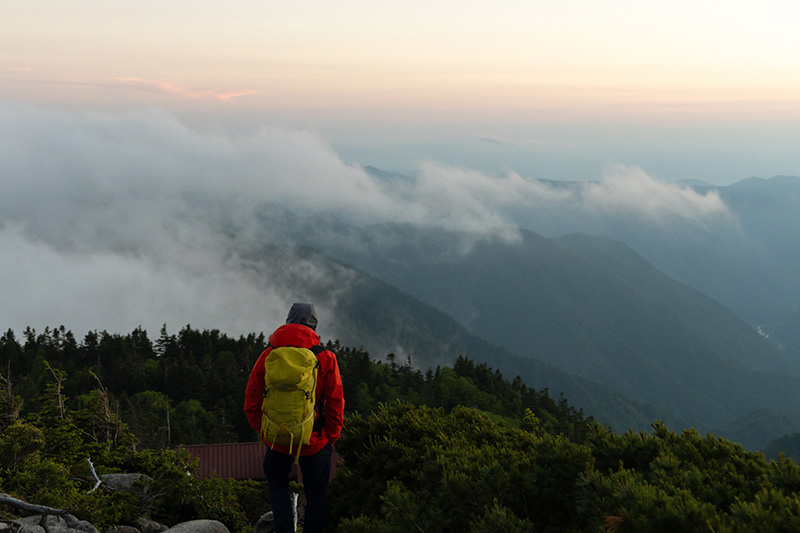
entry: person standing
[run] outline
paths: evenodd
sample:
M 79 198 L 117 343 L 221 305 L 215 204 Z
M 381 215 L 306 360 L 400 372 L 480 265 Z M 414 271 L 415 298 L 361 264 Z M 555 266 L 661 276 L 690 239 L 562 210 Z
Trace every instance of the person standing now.
M 252 427 L 261 434 L 263 414 L 262 409 L 265 394 L 267 358 L 274 349 L 282 347 L 304 348 L 312 350 L 318 361 L 315 398 L 315 421 L 310 440 L 300 446 L 298 461 L 301 472 L 306 501 L 304 533 L 321 533 L 325 516 L 327 487 L 330 476 L 333 445 L 339 437 L 343 423 L 344 401 L 342 383 L 335 353 L 320 346 L 320 339 L 316 331 L 318 320 L 313 303 L 295 303 L 290 310 L 285 324 L 276 329 L 270 337 L 268 346 L 261 354 L 251 372 L 245 392 L 244 411 Z M 275 533 L 294 532 L 294 515 L 289 489 L 289 476 L 292 463 L 296 460 L 297 448 L 270 442 L 264 438 L 267 449 L 264 460 L 264 471 L 267 478 L 274 519 Z

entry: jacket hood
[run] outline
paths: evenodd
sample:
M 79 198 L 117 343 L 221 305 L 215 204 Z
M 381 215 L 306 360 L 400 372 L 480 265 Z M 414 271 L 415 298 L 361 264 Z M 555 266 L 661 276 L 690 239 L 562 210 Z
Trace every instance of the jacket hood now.
M 299 324 L 304 325 L 316 331 L 318 321 L 314 305 L 309 303 L 296 303 L 292 305 L 286 320 L 286 324 Z

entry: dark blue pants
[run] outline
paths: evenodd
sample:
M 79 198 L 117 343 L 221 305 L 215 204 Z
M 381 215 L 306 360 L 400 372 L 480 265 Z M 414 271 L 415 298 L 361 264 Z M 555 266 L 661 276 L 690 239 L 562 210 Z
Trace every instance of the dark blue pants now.
M 321 533 L 325 516 L 327 484 L 330 478 L 332 447 L 329 443 L 315 454 L 298 458 L 301 471 L 306 503 L 303 533 Z M 289 491 L 289 476 L 294 457 L 267 448 L 263 466 L 268 483 L 270 500 L 273 512 L 275 533 L 293 533 L 293 515 L 291 499 Z

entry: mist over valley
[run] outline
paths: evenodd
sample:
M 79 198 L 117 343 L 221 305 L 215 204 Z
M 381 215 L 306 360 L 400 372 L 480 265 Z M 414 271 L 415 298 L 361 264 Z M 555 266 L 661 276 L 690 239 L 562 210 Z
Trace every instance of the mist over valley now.
M 346 345 L 363 346 L 379 357 L 391 352 L 421 368 L 450 364 L 461 354 L 492 365 L 510 377 L 519 374 L 531 387 L 548 388 L 618 430 L 647 428 L 653 419 L 719 433 L 757 449 L 800 428 L 794 414 L 800 407 L 800 357 L 796 326 L 800 281 L 794 271 L 800 255 L 800 177 L 750 178 L 727 186 L 661 182 L 636 166 L 610 166 L 602 181 L 564 182 L 535 179 L 510 172 L 496 175 L 427 160 L 412 174 L 400 175 L 341 159 L 323 138 L 309 131 L 265 128 L 241 137 L 198 131 L 159 111 L 116 114 L 61 112 L 0 101 L 0 269 L 3 273 L 1 323 L 16 332 L 62 325 L 80 335 L 92 330 L 127 332 L 139 326 L 154 333 L 164 324 L 173 331 L 187 324 L 237 335 L 274 329 L 293 301 L 314 300 L 320 313 L 320 335 Z

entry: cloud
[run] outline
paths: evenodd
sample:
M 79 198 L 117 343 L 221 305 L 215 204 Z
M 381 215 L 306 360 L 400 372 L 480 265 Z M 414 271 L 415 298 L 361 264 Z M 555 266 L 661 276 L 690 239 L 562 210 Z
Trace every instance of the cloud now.
M 488 135 L 480 138 L 479 140 L 485 142 L 501 146 L 526 147 L 534 146 L 537 147 L 547 147 L 549 148 L 555 146 L 551 143 L 533 139 L 523 140 L 519 140 L 504 138 Z
M 422 222 L 431 223 L 450 229 L 479 233 L 496 232 L 508 239 L 518 238 L 515 227 L 515 213 L 549 203 L 567 200 L 569 194 L 535 180 L 527 180 L 515 173 L 498 176 L 492 176 L 485 173 L 459 167 L 426 162 L 421 164 L 418 178 L 406 197 L 406 203 L 417 208 Z
M 496 176 L 460 167 L 448 166 L 428 162 L 421 165 L 419 176 L 403 197 L 409 211 L 417 212 L 421 221 L 449 228 L 482 233 L 495 232 L 509 238 L 514 238 L 514 226 L 531 227 L 526 223 L 534 219 L 563 220 L 568 217 L 637 217 L 642 223 L 665 224 L 678 220 L 690 223 L 732 222 L 733 216 L 715 190 L 701 194 L 688 187 L 658 181 L 638 167 L 616 166 L 610 168 L 600 182 L 586 182 L 558 183 L 524 178 L 513 172 Z
M 732 216 L 717 192 L 713 190 L 702 194 L 686 186 L 660 182 L 650 176 L 640 168 L 618 165 L 609 169 L 601 183 L 587 183 L 582 186 L 579 193 L 580 202 L 588 211 L 606 213 L 630 213 L 651 221 L 667 221 L 672 219 L 697 220 L 727 218 Z
M 187 324 L 202 328 L 216 328 L 230 334 L 243 334 L 265 330 L 282 320 L 291 301 L 268 286 L 261 286 L 254 280 L 247 279 L 237 261 L 205 250 L 188 253 L 185 248 L 175 247 L 169 260 L 156 254 L 119 253 L 111 249 L 87 253 L 67 252 L 32 238 L 17 226 L 0 228 L 0 247 L 7 252 L 0 256 L 0 270 L 3 274 L 3 305 L 0 309 L 0 325 L 20 333 L 29 325 L 40 331 L 46 326 L 55 327 L 62 325 L 80 335 L 93 329 L 128 333 L 140 325 L 153 334 L 166 322 L 172 333 Z
M 139 111 L 118 115 L 58 112 L 0 101 L 0 271 L 2 275 L 0 327 L 25 328 L 63 325 L 76 331 L 95 329 L 129 331 L 141 324 L 150 331 L 164 323 L 176 326 L 217 327 L 233 334 L 259 330 L 282 319 L 295 296 L 266 276 L 255 273 L 239 255 L 265 234 L 258 215 L 269 206 L 279 206 L 301 217 L 325 212 L 347 222 L 361 224 L 389 221 L 431 225 L 513 240 L 532 214 L 546 218 L 571 213 L 628 212 L 649 221 L 681 217 L 690 221 L 725 215 L 727 209 L 715 193 L 704 194 L 656 181 L 638 168 L 617 167 L 602 182 L 563 187 L 514 174 L 495 176 L 459 167 L 422 162 L 416 176 L 405 179 L 375 177 L 356 165 L 344 164 L 326 141 L 314 132 L 266 128 L 245 136 L 225 136 L 193 130 L 172 117 L 159 112 Z
M 243 96 L 258 94 L 258 91 L 252 90 L 241 90 L 229 92 L 218 91 L 214 89 L 194 88 L 168 82 L 147 80 L 133 77 L 117 77 L 113 80 L 118 85 L 151 92 L 159 92 L 195 100 L 211 99 L 223 102 L 228 102 L 233 99 Z

